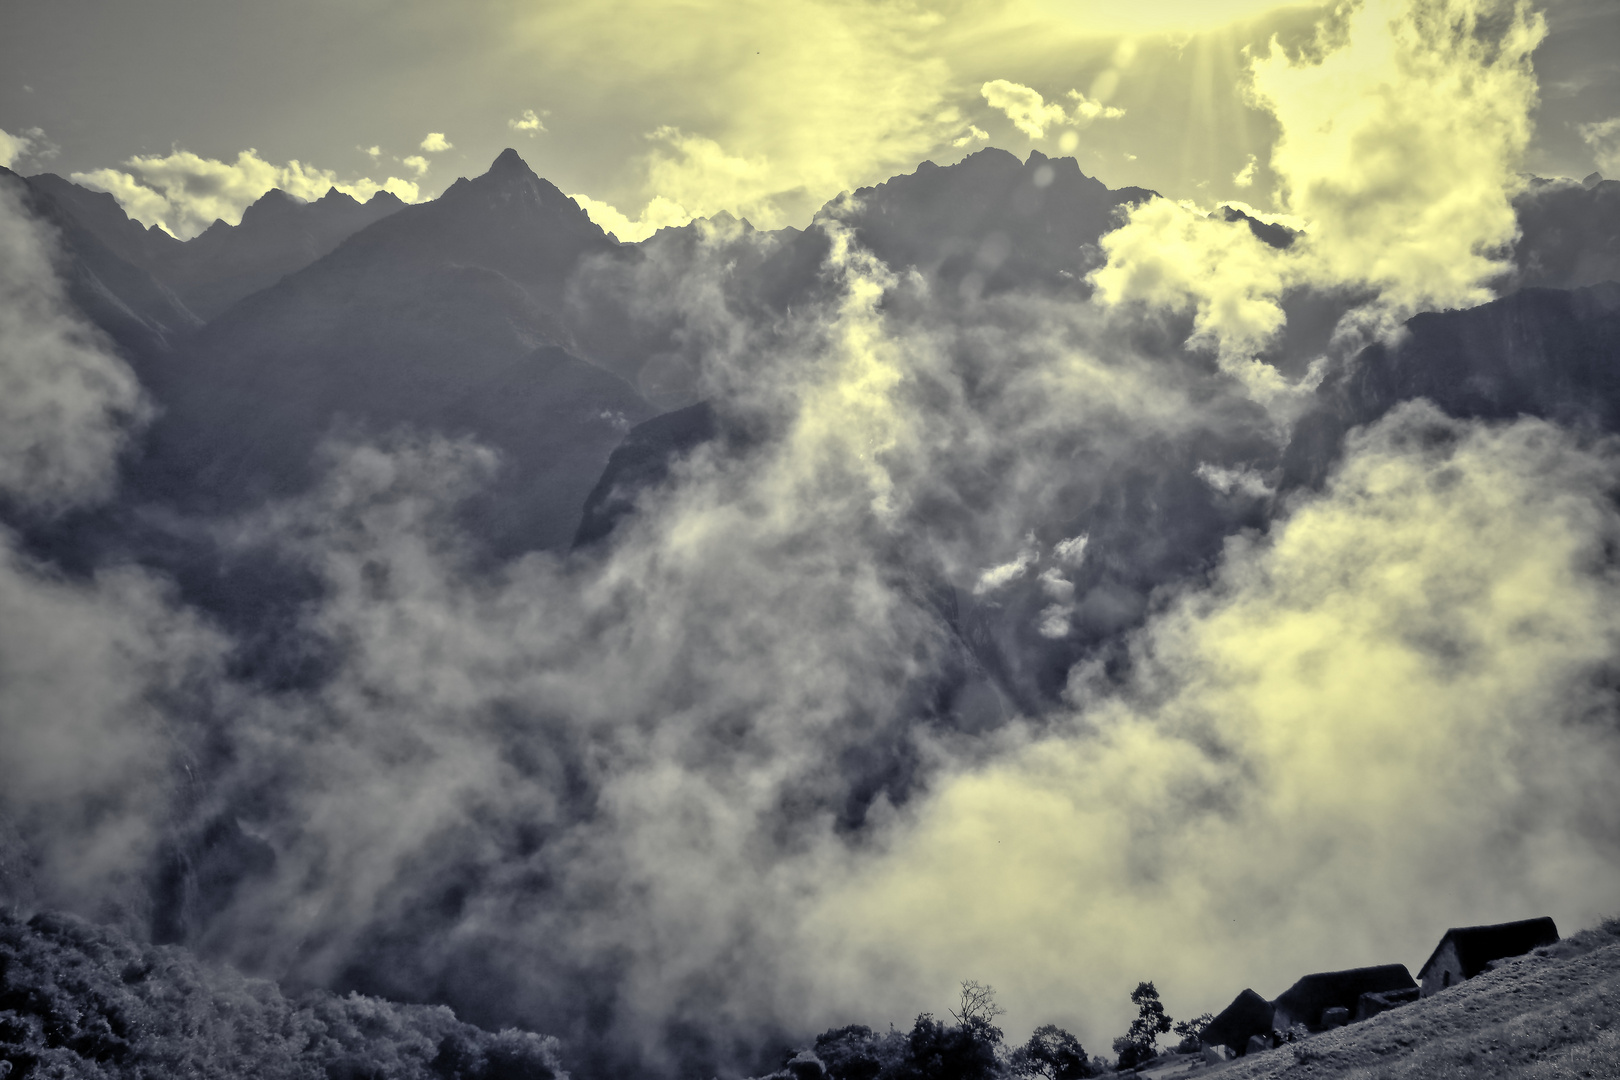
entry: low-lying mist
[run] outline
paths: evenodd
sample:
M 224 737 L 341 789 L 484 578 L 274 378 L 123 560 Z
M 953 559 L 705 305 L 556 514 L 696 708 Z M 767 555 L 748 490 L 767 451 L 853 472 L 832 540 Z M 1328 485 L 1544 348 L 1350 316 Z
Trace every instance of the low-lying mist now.
M 1013 289 L 978 297 L 876 259 L 831 209 L 817 303 L 743 310 L 726 288 L 735 244 L 776 242 L 714 225 L 678 274 L 694 386 L 727 433 L 683 454 L 601 541 L 493 561 L 457 511 L 508 464 L 476 443 L 412 430 L 328 440 L 312 490 L 188 527 L 231 560 L 268 560 L 313 584 L 275 632 L 315 674 L 274 686 L 243 671 L 230 630 L 185 601 L 158 571 L 113 559 L 82 575 L 50 564 L 19 538 L 33 522 L 105 505 L 152 409 L 116 351 L 71 310 L 52 266 L 51 237 L 3 191 L 5 383 L 39 390 L 6 401 L 4 498 L 15 511 L 0 564 L 0 881 L 15 904 L 59 907 L 185 942 L 247 970 L 302 984 L 453 1004 L 466 1019 L 558 1035 L 576 1073 L 765 1071 L 768 1052 L 836 1023 L 897 1024 L 946 1008 L 963 978 L 995 984 L 1011 1035 L 1054 1021 L 1099 1048 L 1126 1026 L 1130 987 L 1153 978 L 1176 1016 L 1217 1009 L 1246 984 L 1272 994 L 1305 970 L 1418 960 L 1444 926 L 1544 914 L 1580 926 L 1610 908 L 1620 883 L 1615 657 L 1620 654 L 1620 453 L 1610 437 L 1533 418 L 1486 423 L 1411 401 L 1319 451 L 1320 487 L 1286 484 L 1283 456 L 1320 383 L 1415 310 L 1485 299 L 1527 129 L 1509 121 L 1436 131 L 1444 106 L 1377 112 L 1370 87 L 1354 115 L 1392 138 L 1471 140 L 1470 160 L 1495 162 L 1437 224 L 1428 187 L 1385 199 L 1383 217 L 1342 209 L 1382 191 L 1388 177 L 1341 175 L 1337 197 L 1285 152 L 1273 166 L 1298 187 L 1273 220 L 1301 227 L 1288 247 L 1204 209 L 1151 200 L 1123 217 L 1085 294 Z M 1323 39 L 1351 76 L 1466 96 L 1471 74 L 1526 113 L 1536 19 L 1460 2 L 1356 17 Z M 1324 94 L 1314 59 L 1276 57 L 1260 69 L 1281 121 L 1317 131 L 1300 94 Z M 1323 349 L 1286 356 L 1286 303 L 1306 293 L 1337 309 Z M 1362 262 L 1379 227 L 1401 264 Z M 1437 285 L 1422 269 L 1438 258 L 1456 271 Z

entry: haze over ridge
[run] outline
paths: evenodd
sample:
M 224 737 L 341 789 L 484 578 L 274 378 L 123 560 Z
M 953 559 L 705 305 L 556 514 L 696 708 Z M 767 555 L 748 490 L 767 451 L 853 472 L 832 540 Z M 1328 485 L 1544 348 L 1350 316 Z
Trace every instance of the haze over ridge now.
M 525 1023 L 579 1048 L 582 1072 L 735 1065 L 778 1032 L 938 1009 L 965 976 L 995 982 L 1020 1028 L 1052 1019 L 1105 1046 L 1130 983 L 1151 974 L 1201 1010 L 1246 983 L 1423 948 L 1438 925 L 1548 911 L 1570 926 L 1592 921 L 1614 893 L 1614 452 L 1608 376 L 1618 297 L 1575 271 L 1605 266 L 1595 238 L 1565 276 L 1518 259 L 1514 235 L 1560 198 L 1596 223 L 1613 189 L 1523 181 L 1540 22 L 1527 8 L 1369 5 L 1324 34 L 1320 64 L 1275 55 L 1259 69 L 1283 136 L 1270 168 L 1285 192 L 1272 212 L 1178 202 L 1093 182 L 1073 159 L 983 151 L 825 204 L 810 228 L 763 232 L 720 216 L 623 246 L 513 152 L 435 199 L 368 222 L 318 258 L 190 329 L 137 334 L 85 298 L 140 321 L 133 264 L 49 217 L 36 187 L 5 186 L 7 378 L 39 395 L 8 398 L 8 459 L 51 466 L 8 474 L 0 715 L 6 718 L 6 843 L 30 854 L 9 892 L 139 926 L 292 982 L 452 1001 L 486 1024 Z M 652 481 L 625 480 L 612 526 L 569 552 L 586 495 L 650 400 L 711 410 L 698 436 L 660 442 Z M 1300 151 L 1327 118 L 1346 141 L 1383 146 L 1424 183 L 1393 185 L 1390 160 Z M 1521 283 L 1590 286 L 1485 300 Z M 556 467 L 566 493 L 526 504 Z M 1320 113 L 1329 78 L 1345 111 Z

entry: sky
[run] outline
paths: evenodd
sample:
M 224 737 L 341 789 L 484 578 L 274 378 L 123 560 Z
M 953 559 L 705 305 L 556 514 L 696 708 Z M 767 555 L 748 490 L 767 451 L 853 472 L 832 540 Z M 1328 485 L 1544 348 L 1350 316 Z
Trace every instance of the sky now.
M 1273 995 L 1304 971 L 1423 957 L 1443 927 L 1553 912 L 1567 932 L 1610 912 L 1620 886 L 1612 657 L 1620 652 L 1616 446 L 1541 420 L 1467 421 L 1409 402 L 1353 435 L 1321 489 L 1281 494 L 1267 472 L 1324 372 L 1416 312 L 1488 301 L 1524 171 L 1580 178 L 1620 154 L 1613 5 L 1377 0 L 1337 12 L 1214 5 L 1008 4 L 280 4 L 5 4 L 0 121 L 12 167 L 95 182 L 183 236 L 232 216 L 272 183 L 317 196 L 331 183 L 427 198 L 510 146 L 623 235 L 725 209 L 767 225 L 798 224 L 839 191 L 987 147 L 1075 154 L 1088 174 L 1165 191 L 1103 239 L 1091 301 L 1016 292 L 972 304 L 877 262 L 829 219 L 828 299 L 781 321 L 740 316 L 723 293 L 736 231 L 699 231 L 689 263 L 672 244 L 622 270 L 638 316 L 688 318 L 719 406 L 776 424 L 758 450 L 712 445 L 691 457 L 600 554 L 480 566 L 451 511 L 494 465 L 489 449 L 408 434 L 327 445 L 315 487 L 219 526 L 226 543 L 262 546 L 310 568 L 325 590 L 299 617 L 343 650 L 319 687 L 277 695 L 232 679 L 224 633 L 152 571 L 112 565 L 79 580 L 36 564 L 7 529 L 0 538 L 0 754 L 11 818 L 40 835 L 39 895 L 100 913 L 161 846 L 196 713 L 230 746 L 213 794 L 278 851 L 277 871 L 211 926 L 199 946 L 249 967 L 330 983 L 388 932 L 458 896 L 451 925 L 402 962 L 413 987 L 476 977 L 529 1016 L 570 1015 L 585 972 L 610 984 L 622 1031 L 655 1044 L 678 1021 L 734 1032 L 940 1016 L 964 977 L 999 987 L 1014 1037 L 1051 1020 L 1105 1051 L 1137 979 L 1157 979 L 1177 1017 L 1220 1008 L 1245 983 Z M 0 333 L 21 345 L 0 354 L 0 495 L 43 515 L 116 497 L 117 456 L 160 405 L 70 308 L 46 230 L 0 199 Z M 1120 610 L 1122 675 L 1080 661 L 1042 714 L 907 724 L 959 654 L 909 572 L 919 567 L 972 603 L 1030 614 L 1042 640 Z M 1119 475 L 1178 471 L 1268 523 L 1226 535 L 1206 579 L 1157 581 L 1151 601 L 1087 588 L 1101 559 L 1127 563 L 1151 542 L 1056 532 L 1053 506 L 1104 507 Z M 875 727 L 914 750 L 915 792 L 875 798 L 857 836 L 830 811 Z M 1341 333 L 1304 374 L 1265 362 L 1302 289 L 1343 302 Z M 1301 231 L 1287 250 L 1207 215 L 1217 200 L 1240 200 Z M 1184 323 L 1190 351 L 1154 344 Z M 574 782 L 589 786 L 589 815 L 568 804 Z
M 86 0 L 5 0 L 0 55 L 0 155 L 25 174 L 50 170 L 114 192 L 138 218 L 190 236 L 218 217 L 230 222 L 269 185 L 316 198 L 335 182 L 363 198 L 383 186 L 409 200 L 430 198 L 459 176 L 477 175 L 508 145 L 625 239 L 726 209 L 763 227 L 798 226 L 838 192 L 910 171 L 925 158 L 943 165 L 986 145 L 1070 155 L 1110 186 L 1140 185 L 1179 197 L 1267 199 L 1275 119 L 1249 93 L 1248 64 L 1275 35 L 1285 48 L 1307 39 L 1319 7 L 1243 2 L 1127 5 L 1026 0 L 935 3 L 802 0 L 792 3 L 622 0 L 592 5 L 486 0 L 456 5 L 374 0 L 237 5 L 158 0 L 109 6 Z M 1527 171 L 1582 177 L 1620 152 L 1620 78 L 1611 44 L 1620 36 L 1620 12 L 1601 0 L 1551 0 L 1548 35 L 1535 55 L 1542 93 Z

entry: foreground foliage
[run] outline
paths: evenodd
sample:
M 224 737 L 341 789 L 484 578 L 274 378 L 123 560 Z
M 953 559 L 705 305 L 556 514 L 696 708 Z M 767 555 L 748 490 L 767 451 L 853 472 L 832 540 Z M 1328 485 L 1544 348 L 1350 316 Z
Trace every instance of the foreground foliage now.
M 826 1031 L 815 1039 L 813 1048 L 798 1053 L 772 1080 L 1002 1080 L 1081 1080 L 1102 1075 L 1110 1069 L 1101 1059 L 1089 1059 L 1077 1038 L 1052 1024 L 1037 1029 L 1026 1043 L 1011 1050 L 1005 1045 L 1003 1031 L 992 1022 L 1003 1010 L 995 1004 L 993 988 L 970 980 L 962 984 L 961 1003 L 951 1014 L 954 1023 L 942 1022 L 927 1013 L 918 1016 L 909 1034 L 892 1029 L 880 1035 L 865 1025 L 851 1025 Z
M 206 1080 L 245 1077 L 291 1080 L 567 1080 L 558 1065 L 556 1040 L 513 1029 L 494 1034 L 459 1021 L 448 1007 L 398 1004 L 370 997 L 314 992 L 289 1000 L 275 984 L 205 965 L 180 947 L 140 945 L 112 930 L 63 915 L 41 914 L 27 921 L 0 909 L 0 1075 L 7 1080 L 65 1077 L 154 1080 Z

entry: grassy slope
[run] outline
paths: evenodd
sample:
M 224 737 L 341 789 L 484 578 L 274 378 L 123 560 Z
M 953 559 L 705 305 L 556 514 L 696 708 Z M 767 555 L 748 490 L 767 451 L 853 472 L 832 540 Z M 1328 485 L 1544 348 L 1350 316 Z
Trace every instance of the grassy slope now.
M 1538 1080 L 1569 1077 L 1620 1080 L 1620 920 L 1611 920 L 1599 928 L 1584 931 L 1555 945 L 1509 962 L 1459 986 L 1364 1022 L 1210 1069 L 1166 1070 L 1160 1076 L 1219 1076 L 1220 1080 L 1437 1080 L 1448 1078 Z

